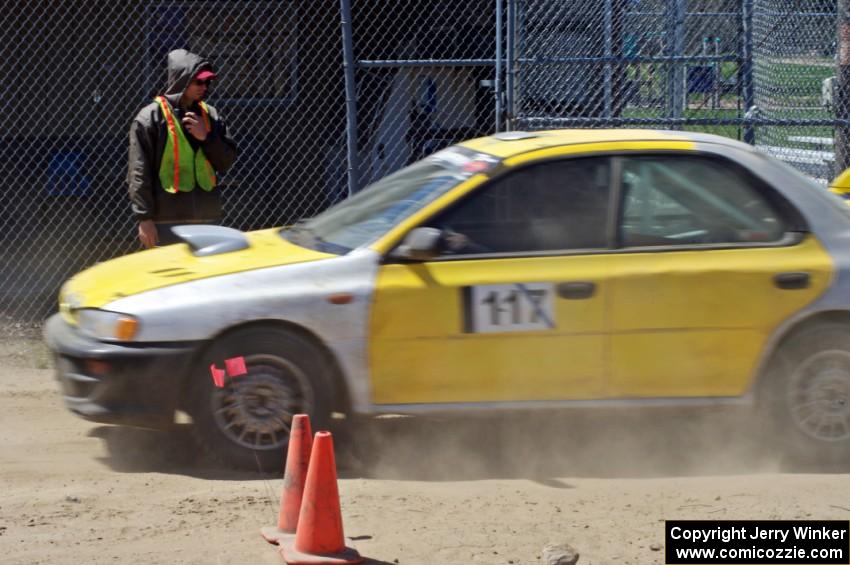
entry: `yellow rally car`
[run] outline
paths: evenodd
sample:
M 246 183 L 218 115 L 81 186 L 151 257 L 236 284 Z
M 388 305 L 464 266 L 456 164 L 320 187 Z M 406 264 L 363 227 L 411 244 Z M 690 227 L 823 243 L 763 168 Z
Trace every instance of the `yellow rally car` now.
M 212 225 L 175 228 L 185 243 L 133 254 L 92 267 L 67 281 L 60 295 L 60 312 L 47 321 L 45 336 L 56 357 L 65 400 L 70 410 L 92 421 L 163 427 L 173 422 L 176 409 L 191 413 L 199 442 L 233 466 L 275 465 L 283 458 L 292 414 L 306 411 L 321 428 L 335 411 L 355 415 L 620 405 L 668 406 L 731 403 L 759 406 L 790 449 L 809 454 L 845 455 L 850 447 L 850 207 L 790 167 L 739 142 L 706 134 L 632 130 L 508 132 L 458 144 L 394 173 L 320 215 L 287 228 L 247 233 Z M 242 355 L 248 372 L 216 387 L 209 369 Z

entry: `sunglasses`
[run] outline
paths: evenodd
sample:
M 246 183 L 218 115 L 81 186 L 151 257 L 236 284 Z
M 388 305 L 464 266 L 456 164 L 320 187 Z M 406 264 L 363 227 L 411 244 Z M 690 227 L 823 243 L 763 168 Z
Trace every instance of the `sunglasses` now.
M 197 86 L 205 86 L 210 87 L 212 84 L 212 79 L 202 80 L 197 79 L 193 79 L 193 84 Z

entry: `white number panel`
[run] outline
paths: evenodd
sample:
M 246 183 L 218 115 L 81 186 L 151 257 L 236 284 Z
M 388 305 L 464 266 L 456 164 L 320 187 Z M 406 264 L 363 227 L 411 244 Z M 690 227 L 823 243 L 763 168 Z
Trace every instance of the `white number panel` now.
M 465 288 L 466 326 L 464 330 L 468 333 L 487 333 L 554 329 L 556 323 L 554 311 L 554 285 L 550 283 L 515 283 L 517 284 L 469 286 Z

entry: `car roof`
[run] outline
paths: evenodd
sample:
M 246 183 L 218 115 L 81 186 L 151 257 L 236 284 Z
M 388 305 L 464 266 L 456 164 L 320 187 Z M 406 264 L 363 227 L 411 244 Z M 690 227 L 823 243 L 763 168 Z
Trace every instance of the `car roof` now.
M 489 136 L 466 141 L 458 145 L 474 150 L 490 154 L 503 159 L 530 151 L 565 145 L 598 143 L 670 141 L 695 142 L 742 146 L 750 150 L 750 146 L 734 140 L 720 136 L 695 132 L 641 129 L 561 129 L 528 132 L 522 131 L 502 132 Z

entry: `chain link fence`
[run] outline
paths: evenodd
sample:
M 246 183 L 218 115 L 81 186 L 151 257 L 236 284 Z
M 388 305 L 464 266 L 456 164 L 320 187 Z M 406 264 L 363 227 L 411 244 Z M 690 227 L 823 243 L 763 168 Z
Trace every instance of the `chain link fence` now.
M 404 0 L 390 7 L 384 3 L 356 0 L 352 3 L 342 2 L 352 10 L 353 61 L 349 61 L 356 70 L 354 77 L 357 105 L 356 113 L 349 119 L 357 131 L 356 178 L 352 185 L 353 191 L 411 162 L 459 140 L 491 133 L 497 127 L 493 86 L 495 62 L 496 30 L 493 0 L 472 0 L 460 2 Z
M 825 183 L 842 168 L 836 164 L 832 149 L 837 119 L 847 105 L 825 99 L 825 80 L 836 75 L 836 1 L 811 0 L 600 0 L 592 11 L 586 2 L 528 0 L 519 2 L 517 124 L 521 127 L 608 126 L 647 127 L 709 132 L 746 141 L 790 163 Z
M 836 2 L 812 0 L 755 0 L 753 12 L 753 100 L 756 118 L 773 123 L 787 122 L 787 125 L 767 125 L 756 130 L 755 142 L 761 149 L 790 163 L 825 183 L 844 168 L 836 164 L 833 149 L 835 130 L 830 121 L 847 112 L 846 104 L 842 111 L 835 107 L 836 100 L 824 100 L 824 81 L 836 75 Z
M 719 120 L 742 117 L 742 98 L 739 87 L 740 78 L 742 2 L 725 1 L 643 0 L 639 2 L 620 0 L 601 0 L 593 11 L 582 2 L 529 0 L 520 4 L 518 50 L 519 86 L 517 121 L 533 125 L 560 117 L 569 125 L 597 126 L 610 124 L 707 130 L 726 136 L 739 137 L 738 128 L 733 124 L 722 124 Z M 710 128 L 685 125 L 693 120 L 711 120 L 717 122 Z M 557 28 L 547 24 L 553 21 L 561 22 Z
M 140 249 L 130 212 L 125 181 L 129 124 L 137 111 L 166 87 L 166 53 L 182 46 L 211 60 L 220 78 L 213 87 L 209 100 L 223 116 L 241 151 L 235 166 L 223 177 L 224 224 L 244 230 L 285 224 L 316 213 L 338 196 L 330 189 L 344 182 L 344 90 L 342 86 L 338 9 L 316 1 L 230 1 L 98 2 L 90 0 L 6 1 L 0 19 L 0 45 L 4 62 L 0 69 L 4 93 L 0 105 L 0 165 L 4 185 L 0 198 L 0 317 L 36 323 L 55 309 L 55 297 L 63 279 L 96 262 Z
M 224 224 L 244 230 L 281 225 L 309 216 L 386 174 L 456 141 L 502 130 L 565 127 L 642 127 L 704 131 L 744 140 L 795 165 L 815 178 L 830 179 L 844 161 L 836 159 L 835 140 L 850 122 L 837 55 L 840 0 L 400 0 L 391 4 L 363 0 L 254 0 L 98 2 L 90 0 L 5 0 L 0 20 L 1 78 L 6 94 L 0 102 L 0 166 L 5 184 L 0 196 L 0 320 L 37 323 L 54 310 L 59 284 L 82 267 L 139 249 L 126 195 L 127 132 L 133 115 L 165 86 L 165 56 L 173 48 L 186 48 L 211 60 L 220 76 L 210 96 L 241 148 L 236 164 L 223 178 Z

